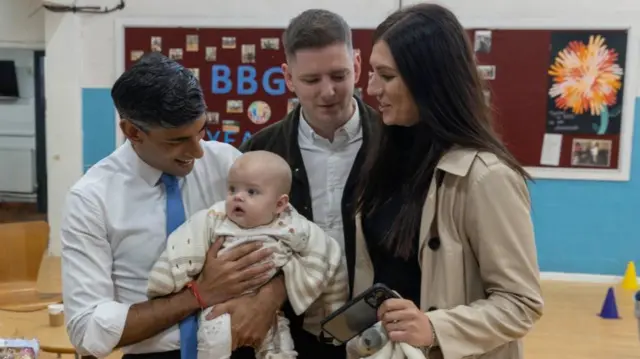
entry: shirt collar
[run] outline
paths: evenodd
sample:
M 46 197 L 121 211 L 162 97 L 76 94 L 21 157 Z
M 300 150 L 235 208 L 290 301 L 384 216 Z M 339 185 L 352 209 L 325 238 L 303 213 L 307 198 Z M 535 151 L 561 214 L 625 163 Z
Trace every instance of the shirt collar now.
M 160 178 L 163 172 L 151 166 L 142 160 L 138 155 L 134 149 L 130 141 L 126 140 L 124 144 L 123 143 L 122 154 L 124 159 L 134 173 L 138 174 L 143 180 L 151 186 L 155 186 L 160 183 Z
M 342 133 L 346 135 L 347 140 L 351 140 L 357 137 L 360 131 L 361 126 L 361 122 L 360 113 L 357 101 L 356 102 L 354 98 L 353 103 L 355 110 L 352 116 L 344 125 L 337 129 L 335 133 L 336 135 Z M 316 140 L 322 138 L 322 137 L 318 135 L 308 123 L 304 117 L 303 111 L 301 109 L 300 114 L 300 130 L 305 137 L 312 140 Z

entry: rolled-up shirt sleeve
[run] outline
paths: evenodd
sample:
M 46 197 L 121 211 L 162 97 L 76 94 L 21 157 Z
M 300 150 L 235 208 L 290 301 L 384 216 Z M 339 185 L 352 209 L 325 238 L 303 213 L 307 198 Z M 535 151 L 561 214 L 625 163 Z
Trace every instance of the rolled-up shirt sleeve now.
M 80 355 L 92 355 L 99 358 L 108 356 L 114 349 L 120 340 L 130 305 L 114 301 L 114 284 L 111 276 L 113 261 L 111 246 L 107 238 L 107 230 L 104 221 L 104 209 L 87 195 L 72 190 L 67 197 L 61 225 L 61 246 L 63 296 L 66 327 L 71 342 Z

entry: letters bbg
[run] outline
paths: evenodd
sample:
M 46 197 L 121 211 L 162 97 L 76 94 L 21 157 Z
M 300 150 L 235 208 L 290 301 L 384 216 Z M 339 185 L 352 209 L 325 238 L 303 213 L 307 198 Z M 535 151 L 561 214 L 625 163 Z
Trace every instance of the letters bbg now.
M 236 88 L 237 95 L 254 95 L 258 90 L 258 81 L 260 80 L 263 89 L 266 94 L 273 96 L 284 95 L 287 91 L 282 69 L 278 66 L 268 68 L 263 74 L 260 79 L 258 79 L 256 67 L 248 65 L 241 65 L 237 67 L 236 79 L 232 79 L 230 66 L 220 64 L 216 64 L 212 66 L 212 73 L 211 90 L 213 94 L 228 94 L 233 91 L 234 83 Z

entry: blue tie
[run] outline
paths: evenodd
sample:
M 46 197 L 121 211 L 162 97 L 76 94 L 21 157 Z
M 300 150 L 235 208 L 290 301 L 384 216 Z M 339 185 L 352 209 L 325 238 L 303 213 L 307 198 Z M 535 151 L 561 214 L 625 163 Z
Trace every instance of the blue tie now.
M 166 229 L 167 237 L 185 221 L 185 212 L 180 189 L 177 177 L 167 174 L 162 174 L 161 181 L 165 185 L 166 193 Z M 196 315 L 191 315 L 182 321 L 179 326 L 180 331 L 181 355 L 181 359 L 197 359 L 197 335 L 198 325 Z

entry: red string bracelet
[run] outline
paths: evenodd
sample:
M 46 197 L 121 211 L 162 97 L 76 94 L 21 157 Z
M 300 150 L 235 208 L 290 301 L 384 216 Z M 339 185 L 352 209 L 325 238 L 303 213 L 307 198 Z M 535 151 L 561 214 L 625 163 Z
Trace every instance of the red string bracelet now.
M 194 295 L 201 309 L 205 309 L 207 307 L 206 306 L 200 294 L 196 285 L 195 281 L 191 281 L 186 285 Z

